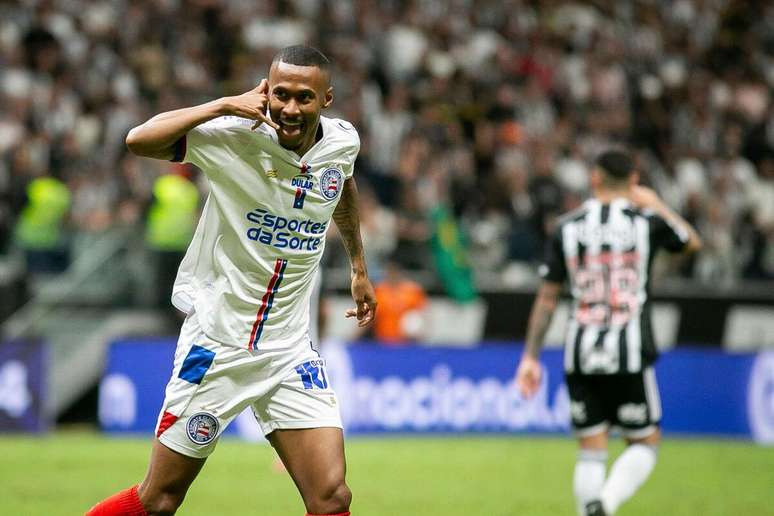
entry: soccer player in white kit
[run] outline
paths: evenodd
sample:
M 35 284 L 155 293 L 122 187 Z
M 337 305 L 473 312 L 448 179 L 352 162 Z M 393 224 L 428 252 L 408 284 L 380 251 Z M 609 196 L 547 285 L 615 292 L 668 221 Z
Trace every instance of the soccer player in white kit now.
M 349 515 L 351 493 L 345 482 L 345 463 L 341 420 L 337 400 L 329 385 L 324 363 L 310 342 L 310 298 L 331 218 L 336 224 L 352 263 L 351 292 L 357 308 L 347 311 L 362 327 L 372 322 L 377 304 L 367 273 L 359 229 L 356 186 L 352 174 L 360 142 L 355 128 L 346 121 L 321 117 L 321 111 L 333 102 L 328 60 L 318 51 L 304 45 L 282 49 L 272 61 L 269 77 L 248 93 L 158 115 L 129 132 L 126 143 L 135 155 L 194 163 L 207 175 L 211 189 L 196 232 L 178 272 L 171 302 L 187 314 L 179 337 L 173 369 L 158 422 L 149 470 L 143 482 L 97 504 L 87 515 L 173 515 L 227 425 L 248 405 L 296 483 L 309 515 Z

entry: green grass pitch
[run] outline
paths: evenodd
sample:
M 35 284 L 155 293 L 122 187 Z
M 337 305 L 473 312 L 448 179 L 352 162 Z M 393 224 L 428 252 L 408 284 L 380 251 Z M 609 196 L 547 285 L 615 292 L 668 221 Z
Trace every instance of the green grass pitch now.
M 570 487 L 576 447 L 570 438 L 500 437 L 422 438 L 352 438 L 347 441 L 348 480 L 354 494 L 353 516 L 555 516 L 575 514 Z M 10 516 L 36 516 L 81 515 L 95 502 L 143 478 L 150 447 L 148 440 L 108 438 L 89 432 L 70 432 L 41 437 L 0 437 L 0 514 Z M 734 441 L 667 440 L 661 448 L 659 462 L 653 476 L 633 500 L 620 509 L 618 516 L 668 515 L 673 516 L 774 516 L 774 450 Z M 219 515 L 303 516 L 305 511 L 288 475 L 273 468 L 274 454 L 270 447 L 225 439 L 205 467 L 178 514 L 182 516 Z M 616 445 L 611 451 L 618 452 L 622 446 Z

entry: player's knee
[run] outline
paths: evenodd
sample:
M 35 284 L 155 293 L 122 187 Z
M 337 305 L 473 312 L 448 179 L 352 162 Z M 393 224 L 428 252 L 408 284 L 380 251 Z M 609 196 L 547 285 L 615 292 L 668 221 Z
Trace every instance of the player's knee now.
M 349 488 L 343 480 L 339 481 L 332 481 L 323 489 L 318 494 L 316 498 L 310 505 L 309 509 L 311 514 L 334 514 L 348 511 L 352 500 L 352 494 Z
M 332 499 L 339 508 L 340 512 L 344 512 L 348 510 L 350 506 L 352 498 L 352 493 L 348 486 L 342 481 L 336 488 L 332 497 Z
M 626 439 L 629 445 L 635 444 L 639 444 L 654 447 L 658 447 L 661 441 L 661 434 L 660 429 L 656 428 L 653 432 L 643 437 L 635 439 Z

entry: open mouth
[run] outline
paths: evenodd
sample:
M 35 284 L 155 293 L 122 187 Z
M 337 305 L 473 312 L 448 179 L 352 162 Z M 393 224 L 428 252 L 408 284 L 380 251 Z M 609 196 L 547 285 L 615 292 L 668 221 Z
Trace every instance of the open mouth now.
M 303 133 L 304 124 L 302 120 L 296 121 L 292 121 L 280 120 L 280 131 L 283 136 L 291 138 L 298 137 Z

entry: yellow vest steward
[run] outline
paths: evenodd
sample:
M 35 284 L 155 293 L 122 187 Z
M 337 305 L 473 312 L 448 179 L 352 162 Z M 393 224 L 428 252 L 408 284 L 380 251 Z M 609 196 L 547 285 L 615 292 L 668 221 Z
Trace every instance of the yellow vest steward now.
M 199 194 L 195 185 L 190 181 L 178 175 L 163 175 L 155 181 L 153 191 L 155 200 L 148 215 L 146 234 L 146 241 L 150 247 L 158 250 L 173 251 L 178 250 L 183 252 L 191 241 L 197 220 L 197 210 L 199 202 Z
M 67 186 L 57 179 L 50 177 L 40 177 L 31 181 L 27 187 L 28 202 L 22 211 L 16 227 L 16 240 L 23 249 L 44 250 L 57 248 L 62 242 L 62 227 L 63 219 L 70 207 L 71 196 Z

